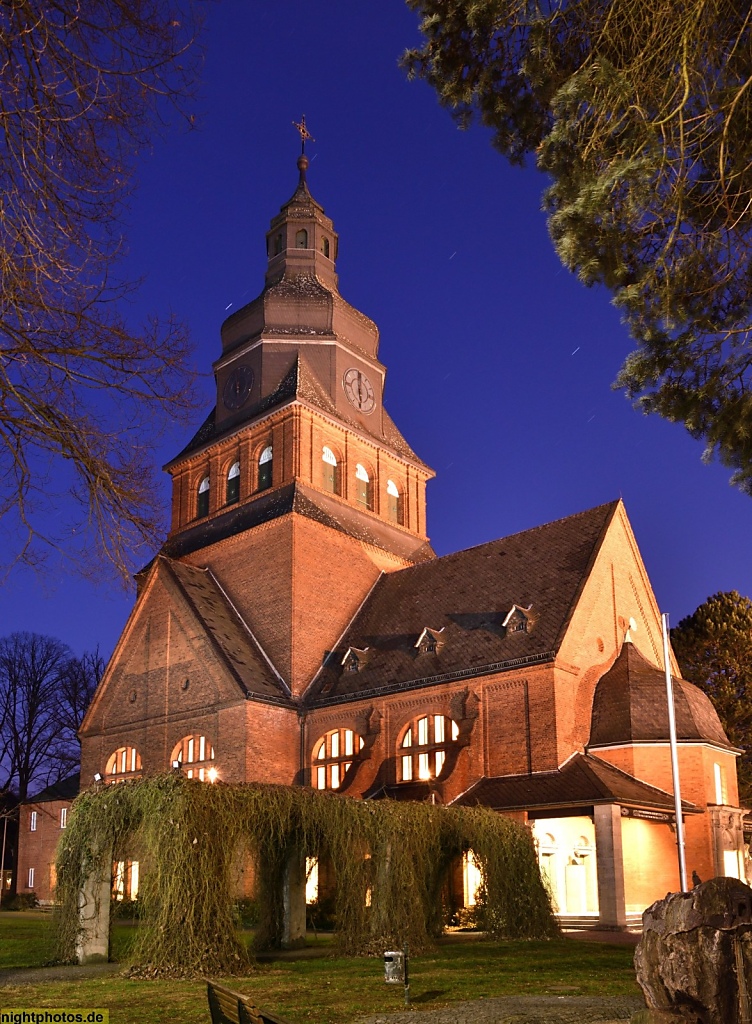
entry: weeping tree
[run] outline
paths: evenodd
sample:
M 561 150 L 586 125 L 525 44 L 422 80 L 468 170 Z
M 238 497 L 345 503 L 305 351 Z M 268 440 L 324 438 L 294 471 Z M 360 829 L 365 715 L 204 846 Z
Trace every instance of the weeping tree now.
M 544 937 L 557 933 L 548 895 L 541 881 L 529 831 L 486 808 L 447 808 L 418 803 L 370 802 L 298 788 L 255 785 L 209 785 L 172 773 L 83 793 L 74 804 L 58 853 L 58 956 L 64 960 L 73 960 L 78 930 L 78 898 L 87 878 L 104 864 L 136 853 L 145 870 L 140 894 L 141 924 L 132 957 L 141 970 L 164 974 L 243 973 L 252 961 L 235 930 L 233 914 L 238 863 L 247 855 L 254 861 L 260 921 L 256 942 L 261 947 L 277 947 L 282 940 L 284 875 L 291 856 L 329 857 L 337 869 L 336 912 L 338 949 L 345 954 L 364 954 L 408 942 L 415 952 L 428 947 L 442 930 L 442 889 L 452 862 L 472 848 L 484 874 L 486 928 L 490 937 Z

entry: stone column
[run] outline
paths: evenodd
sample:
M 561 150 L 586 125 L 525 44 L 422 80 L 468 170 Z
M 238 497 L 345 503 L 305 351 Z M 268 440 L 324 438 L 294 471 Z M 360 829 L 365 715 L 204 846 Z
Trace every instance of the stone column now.
M 594 817 L 599 911 L 599 924 L 601 928 L 612 930 L 626 930 L 626 924 L 621 819 L 621 808 L 617 805 L 595 805 Z
M 283 921 L 282 944 L 284 948 L 299 948 L 305 944 L 306 928 L 306 903 L 305 899 L 306 881 L 305 857 L 300 849 L 294 849 L 290 856 L 285 871 L 283 897 Z
M 76 957 L 79 964 L 105 962 L 109 961 L 110 917 L 111 875 L 111 857 L 109 856 L 90 872 L 79 892 L 78 903 L 78 933 L 76 941 Z

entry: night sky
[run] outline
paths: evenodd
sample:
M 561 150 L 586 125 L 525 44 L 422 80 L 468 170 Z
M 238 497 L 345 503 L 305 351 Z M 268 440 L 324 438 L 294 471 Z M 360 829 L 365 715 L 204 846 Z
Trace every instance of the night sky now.
M 291 123 L 305 113 L 311 132 L 309 186 L 339 231 L 339 288 L 346 299 L 377 322 L 381 332 L 380 358 L 388 368 L 385 404 L 412 447 L 437 472 L 428 489 L 429 536 L 441 555 L 577 512 L 622 496 L 658 600 L 674 624 L 715 591 L 735 589 L 752 597 L 752 502 L 728 485 L 729 470 L 701 463 L 702 447 L 681 428 L 639 413 L 610 385 L 632 344 L 604 290 L 586 290 L 560 265 L 549 240 L 540 200 L 546 179 L 533 168 L 511 168 L 491 147 L 488 131 L 476 126 L 462 133 L 423 82 L 408 82 L 397 61 L 403 50 L 418 41 L 417 20 L 400 0 L 274 0 L 225 0 L 206 6 L 205 56 L 194 131 L 177 122 L 137 161 L 139 184 L 129 211 L 127 272 L 144 280 L 133 314 L 174 311 L 191 325 L 206 403 L 192 428 L 173 428 L 158 455 L 162 464 L 181 449 L 214 403 L 211 364 L 219 355 L 221 321 L 261 292 L 266 261 L 264 231 L 296 187 L 299 139 Z M 1 635 L 23 629 L 54 635 L 80 652 L 98 645 L 109 655 L 132 606 L 134 596 L 113 580 L 85 581 L 52 556 L 44 574 L 16 568 L 0 588 Z M 164 475 L 164 503 L 169 501 L 168 477 Z

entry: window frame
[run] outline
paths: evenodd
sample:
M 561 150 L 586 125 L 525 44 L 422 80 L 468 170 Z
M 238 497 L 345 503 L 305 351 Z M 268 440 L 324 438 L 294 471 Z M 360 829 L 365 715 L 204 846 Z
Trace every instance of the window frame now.
M 235 460 L 229 468 L 226 479 L 226 488 L 225 503 L 228 505 L 237 503 L 240 499 L 240 481 L 241 475 L 240 460 Z
M 458 724 L 447 714 L 433 712 L 428 712 L 412 719 L 402 731 L 397 744 L 398 782 L 432 781 L 440 779 L 446 763 L 448 752 L 455 747 L 459 734 Z
M 36 832 L 38 825 L 38 813 L 35 809 L 30 812 L 30 823 L 29 832 Z
M 364 739 L 352 728 L 343 726 L 328 731 L 318 738 L 313 744 L 310 761 L 311 769 L 311 787 L 320 791 L 336 791 L 341 789 L 346 776 L 364 748 Z
M 268 444 L 263 448 L 258 457 L 257 464 L 257 491 L 262 491 L 271 488 L 273 484 L 273 466 L 274 460 L 272 444 Z
M 196 519 L 205 518 L 209 514 L 210 506 L 211 485 L 210 476 L 207 474 L 200 479 L 196 493 Z

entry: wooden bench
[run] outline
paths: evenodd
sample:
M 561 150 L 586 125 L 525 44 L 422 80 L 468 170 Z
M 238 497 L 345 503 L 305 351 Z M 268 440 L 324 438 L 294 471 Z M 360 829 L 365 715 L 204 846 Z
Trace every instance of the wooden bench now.
M 259 1009 L 248 997 L 210 980 L 205 978 L 207 985 L 207 995 L 211 1014 L 212 1024 L 288 1024 L 284 1019 Z

